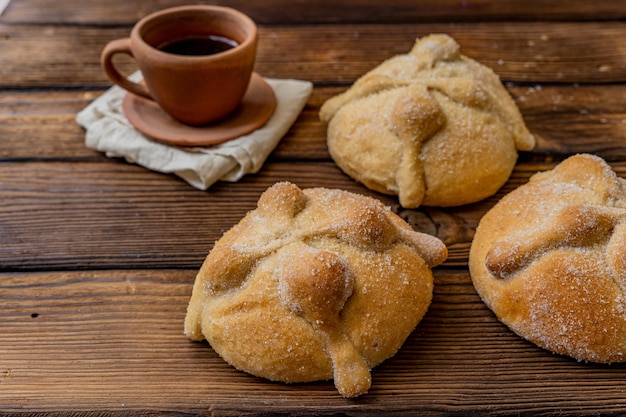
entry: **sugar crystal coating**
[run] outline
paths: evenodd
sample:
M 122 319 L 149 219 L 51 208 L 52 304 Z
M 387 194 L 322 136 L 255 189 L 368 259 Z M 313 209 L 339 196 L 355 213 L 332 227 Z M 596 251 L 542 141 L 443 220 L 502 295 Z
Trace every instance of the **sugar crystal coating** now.
M 470 252 L 470 272 L 477 291 L 500 320 L 521 336 L 553 352 L 567 355 L 579 360 L 605 363 L 626 361 L 626 312 L 625 308 L 626 280 L 626 180 L 619 178 L 602 158 L 584 154 L 570 157 L 550 171 L 535 174 L 528 183 L 508 194 L 481 219 Z
M 370 369 L 394 354 L 424 315 L 431 301 L 433 282 L 431 268 L 443 262 L 448 252 L 440 239 L 417 232 L 377 200 L 344 191 L 319 188 L 302 190 L 293 184 L 283 182 L 270 187 L 260 198 L 257 209 L 250 212 L 218 241 L 207 257 L 196 279 L 185 322 L 185 333 L 193 340 L 206 339 L 218 354 L 235 367 L 255 375 L 284 382 L 305 382 L 332 378 L 340 394 L 345 397 L 355 397 L 367 391 L 371 384 Z
M 327 138 L 330 155 L 342 170 L 371 189 L 384 193 L 398 195 L 400 204 L 408 209 L 420 206 L 456 206 L 478 201 L 495 193 L 508 180 L 517 159 L 517 150 L 532 150 L 536 141 L 526 127 L 519 111 L 497 75 L 489 68 L 461 54 L 459 45 L 450 36 L 437 34 L 418 39 L 409 53 L 391 57 L 361 77 L 346 91 L 326 101 L 320 109 L 320 118 L 328 124 Z

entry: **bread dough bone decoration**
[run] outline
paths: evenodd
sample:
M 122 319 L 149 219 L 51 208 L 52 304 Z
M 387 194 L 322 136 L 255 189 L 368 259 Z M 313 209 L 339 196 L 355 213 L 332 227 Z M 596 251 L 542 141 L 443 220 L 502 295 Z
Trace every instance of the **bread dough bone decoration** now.
M 417 232 L 377 200 L 345 191 L 321 188 L 301 189 L 292 183 L 277 183 L 263 193 L 256 209 L 250 212 L 215 244 L 197 275 L 185 322 L 185 333 L 193 340 L 207 340 L 218 354 L 234 367 L 260 377 L 290 383 L 332 379 L 343 397 L 354 397 L 365 393 L 371 386 L 370 369 L 395 354 L 426 312 L 432 298 L 433 280 L 431 268 L 443 262 L 447 256 L 445 244 L 435 237 Z
M 481 219 L 471 246 L 469 263 L 472 280 L 482 299 L 501 321 L 522 337 L 550 351 L 570 356 L 578 360 L 603 363 L 626 362 L 626 180 L 618 177 L 606 162 L 597 156 L 583 154 L 570 157 L 551 170 L 535 174 L 529 181 L 504 197 Z
M 320 111 L 320 119 L 328 123 L 327 140 L 331 156 L 342 170 L 372 190 L 398 196 L 401 205 L 407 209 L 421 206 L 455 206 L 476 202 L 492 195 L 507 181 L 516 163 L 518 150 L 526 151 L 534 149 L 535 140 L 526 127 L 518 109 L 497 75 L 489 68 L 461 54 L 457 42 L 447 35 L 437 34 L 418 39 L 409 53 L 390 58 L 360 78 L 345 92 L 326 101 Z

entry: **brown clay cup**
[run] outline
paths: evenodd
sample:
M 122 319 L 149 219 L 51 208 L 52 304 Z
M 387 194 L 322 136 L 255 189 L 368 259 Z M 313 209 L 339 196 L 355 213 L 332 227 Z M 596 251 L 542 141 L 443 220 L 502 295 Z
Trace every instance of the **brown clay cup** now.
M 133 27 L 130 37 L 111 41 L 102 51 L 101 62 L 105 72 L 112 81 L 133 94 L 154 101 L 173 118 L 182 123 L 190 125 L 203 125 L 218 121 L 232 113 L 243 98 L 249 83 L 255 62 L 258 34 L 257 26 L 248 16 L 232 8 L 204 5 L 194 5 L 170 8 L 146 16 Z M 185 39 L 217 36 L 236 41 L 236 46 L 222 52 L 204 55 L 187 55 L 165 52 L 159 49 L 167 44 Z M 113 62 L 114 54 L 128 54 L 134 58 L 144 78 L 144 83 L 136 83 L 129 80 L 118 71 Z

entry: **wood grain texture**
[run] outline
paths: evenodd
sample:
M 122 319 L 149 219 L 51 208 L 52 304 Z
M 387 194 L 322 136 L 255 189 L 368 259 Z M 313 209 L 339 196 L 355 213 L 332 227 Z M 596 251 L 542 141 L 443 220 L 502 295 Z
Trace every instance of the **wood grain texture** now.
M 414 210 L 402 209 L 395 198 L 370 191 L 345 175 L 331 162 L 267 163 L 261 172 L 235 183 L 219 183 L 207 192 L 199 191 L 171 175 L 161 174 L 121 162 L 112 164 L 105 161 L 99 163 L 46 162 L 42 163 L 9 163 L 1 167 L 0 187 L 6 199 L 0 206 L 0 222 L 3 243 L 0 247 L 0 270 L 109 269 L 122 265 L 126 268 L 198 268 L 215 241 L 254 207 L 261 193 L 276 182 L 291 181 L 303 188 L 320 187 L 337 188 L 372 196 L 384 202 L 417 230 L 437 236 L 449 247 L 448 266 L 466 266 L 473 233 L 483 214 L 504 195 L 526 182 L 533 173 L 553 168 L 556 163 L 519 163 L 509 180 L 496 195 L 476 204 L 454 208 L 421 207 Z M 620 176 L 626 177 L 626 162 L 616 162 L 613 167 Z
M 604 85 L 560 85 L 535 83 L 521 86 L 508 83 L 507 87 L 522 113 L 528 127 L 539 141 L 532 153 L 522 154 L 522 160 L 532 158 L 541 160 L 550 157 L 557 159 L 589 150 L 609 160 L 617 160 L 626 158 L 626 143 L 623 139 L 626 135 L 626 84 Z M 9 91 L 0 95 L 0 158 L 5 161 L 66 158 L 73 160 L 102 160 L 99 153 L 84 147 L 84 130 L 75 121 L 76 115 L 104 91 L 91 89 L 84 91 Z M 317 87 L 297 120 L 270 156 L 271 161 L 302 160 L 330 161 L 326 143 L 326 126 L 319 121 L 318 110 L 325 100 L 344 91 L 348 87 Z
M 416 38 L 433 33 L 446 32 L 458 40 L 464 54 L 492 67 L 504 81 L 566 83 L 599 83 L 620 82 L 626 80 L 626 52 L 620 43 L 626 36 L 626 27 L 620 22 L 564 22 L 548 23 L 526 22 L 436 24 L 429 23 L 411 24 L 315 25 L 261 27 L 256 71 L 267 77 L 307 79 L 317 84 L 348 84 L 383 60 L 400 53 L 408 53 Z M 100 66 L 99 59 L 100 53 L 109 40 L 129 36 L 130 27 L 98 27 L 8 24 L 0 22 L 0 43 L 2 47 L 0 58 L 0 88 L 110 86 Z M 119 63 L 120 70 L 127 73 L 137 68 L 129 58 Z
M 480 301 L 466 273 L 436 272 L 434 300 L 426 316 L 398 353 L 373 370 L 373 386 L 368 395 L 352 400 L 344 400 L 337 395 L 331 381 L 291 385 L 269 382 L 237 371 L 221 360 L 206 343 L 190 342 L 182 333 L 182 324 L 195 273 L 191 270 L 161 270 L 112 271 L 4 274 L 0 286 L 0 355 L 0 410 L 11 415 L 34 415 L 50 410 L 60 413 L 97 413 L 101 415 L 168 415 L 175 410 L 176 414 L 224 416 L 251 413 L 302 415 L 348 414 L 353 415 L 402 415 L 418 411 L 425 415 L 472 413 L 495 415 L 523 413 L 530 402 L 534 412 L 578 415 L 621 410 L 624 405 L 623 389 L 615 386 L 613 380 L 626 378 L 626 367 L 583 364 L 542 350 L 514 335 L 493 316 Z
M 383 2 L 371 0 L 339 1 L 310 0 L 306 1 L 274 0 L 255 1 L 243 0 L 213 1 L 207 3 L 232 7 L 243 11 L 261 24 L 292 24 L 316 22 L 355 23 L 457 21 L 480 20 L 616 20 L 626 18 L 626 2 L 622 0 L 603 0 L 591 2 L 584 0 L 574 0 L 565 2 L 534 0 L 523 1 L 505 0 L 498 2 L 483 0 L 460 1 L 456 0 L 424 0 L 417 2 L 394 0 Z M 57 0 L 55 8 L 50 8 L 47 0 L 13 1 L 5 14 L 4 20 L 11 22 L 23 22 L 79 24 L 130 24 L 149 13 L 168 7 L 190 4 L 184 0 L 170 0 L 148 1 L 139 0 L 103 2 L 86 2 L 79 0 Z

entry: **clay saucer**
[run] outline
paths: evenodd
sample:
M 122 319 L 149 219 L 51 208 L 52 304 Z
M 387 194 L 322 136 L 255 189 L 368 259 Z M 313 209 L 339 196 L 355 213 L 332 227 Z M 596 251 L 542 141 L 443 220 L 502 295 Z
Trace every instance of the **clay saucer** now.
M 184 146 L 204 146 L 218 144 L 242 136 L 264 125 L 271 117 L 276 107 L 276 97 L 272 88 L 259 74 L 253 73 L 248 88 L 242 101 L 234 113 L 215 123 L 202 126 L 191 126 L 183 124 L 175 120 L 161 109 L 154 101 L 142 98 L 131 93 L 127 93 L 122 102 L 122 109 L 129 122 L 140 132 L 149 137 L 168 144 Z

